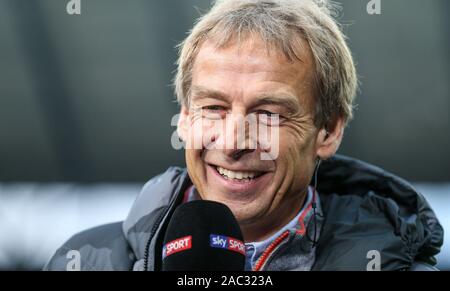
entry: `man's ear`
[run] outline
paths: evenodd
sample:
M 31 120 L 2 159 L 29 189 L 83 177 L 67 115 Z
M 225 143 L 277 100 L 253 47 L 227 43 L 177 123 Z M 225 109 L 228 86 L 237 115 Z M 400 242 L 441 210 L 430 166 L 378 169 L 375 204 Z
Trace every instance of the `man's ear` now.
M 187 141 L 188 132 L 189 120 L 189 111 L 186 106 L 182 105 L 181 108 L 180 114 L 177 125 L 177 133 L 181 139 L 185 142 Z
M 327 124 L 325 128 L 320 129 L 318 136 L 317 134 L 316 149 L 316 154 L 320 159 L 325 160 L 333 156 L 337 151 L 341 143 L 343 136 L 345 125 L 344 119 L 340 116 L 331 119 Z

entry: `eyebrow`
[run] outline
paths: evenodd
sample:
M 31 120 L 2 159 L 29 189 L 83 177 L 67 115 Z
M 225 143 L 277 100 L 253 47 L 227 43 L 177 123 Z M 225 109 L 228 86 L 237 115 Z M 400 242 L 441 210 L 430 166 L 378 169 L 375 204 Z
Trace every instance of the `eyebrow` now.
M 294 95 L 283 93 L 263 93 L 258 96 L 251 106 L 252 108 L 264 105 L 273 105 L 280 106 L 285 108 L 291 113 L 299 111 L 300 109 L 299 103 L 297 97 Z M 228 95 L 220 91 L 208 88 L 201 86 L 193 86 L 191 89 L 191 96 L 196 97 L 196 99 L 213 98 L 221 100 L 229 103 L 230 98 Z
M 211 89 L 201 86 L 193 86 L 191 89 L 191 95 L 192 97 L 196 96 L 196 99 L 213 98 L 219 99 L 225 101 L 229 102 L 229 96 L 226 94 L 222 92 L 217 90 Z

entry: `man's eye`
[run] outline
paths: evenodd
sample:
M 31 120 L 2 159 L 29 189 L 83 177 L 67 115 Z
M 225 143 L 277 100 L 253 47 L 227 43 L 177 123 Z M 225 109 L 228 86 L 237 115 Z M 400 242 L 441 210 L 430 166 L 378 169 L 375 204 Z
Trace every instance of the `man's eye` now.
M 204 110 L 213 111 L 219 111 L 224 110 L 224 107 L 223 106 L 215 105 L 210 105 L 212 106 L 207 106 L 203 107 Z
M 268 117 L 272 117 L 277 114 L 266 110 L 258 110 L 257 114 L 260 115 L 264 115 Z
M 222 119 L 226 113 L 226 108 L 222 106 L 218 105 L 208 105 L 210 106 L 205 106 L 201 107 L 202 115 L 203 118 L 212 119 Z
M 265 124 L 271 126 L 278 126 L 280 123 L 281 116 L 277 113 L 275 113 L 265 110 L 259 110 L 257 111 L 258 119 L 262 124 Z

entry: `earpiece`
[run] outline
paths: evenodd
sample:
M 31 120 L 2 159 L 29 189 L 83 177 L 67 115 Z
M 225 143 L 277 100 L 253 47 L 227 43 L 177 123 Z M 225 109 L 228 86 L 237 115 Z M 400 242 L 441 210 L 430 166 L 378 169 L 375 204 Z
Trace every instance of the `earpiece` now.
M 323 138 L 324 141 L 328 138 L 330 134 L 326 127 L 325 126 L 322 130 L 324 135 L 324 140 Z

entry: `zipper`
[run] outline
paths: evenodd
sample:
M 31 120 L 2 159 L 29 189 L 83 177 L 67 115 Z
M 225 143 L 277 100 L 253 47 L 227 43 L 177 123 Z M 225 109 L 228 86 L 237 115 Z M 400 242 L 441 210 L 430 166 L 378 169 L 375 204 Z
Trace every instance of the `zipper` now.
M 254 271 L 261 271 L 264 266 L 265 266 L 269 259 L 284 243 L 289 236 L 289 230 L 286 230 L 269 245 L 257 261 L 253 270 Z
M 161 212 L 152 228 L 148 239 L 145 247 L 144 260 L 144 264 L 143 269 L 144 271 L 148 271 L 148 262 L 150 249 L 150 245 L 153 238 L 162 222 L 171 209 L 172 209 L 178 200 L 180 196 L 181 191 L 185 186 L 188 182 L 186 182 L 190 179 L 186 179 L 186 177 L 187 173 L 183 173 L 186 175 L 181 179 L 185 179 L 184 180 L 181 185 L 178 189 L 177 192 L 178 192 L 170 203 L 166 208 L 166 209 Z
M 155 234 L 163 219 L 167 213 L 170 208 L 170 206 L 168 206 L 158 217 L 155 223 L 152 228 L 148 239 L 145 247 L 144 260 L 144 265 L 143 270 L 146 271 L 148 270 L 148 266 L 149 252 L 151 242 Z
M 289 236 L 290 231 L 286 230 L 269 245 L 257 261 L 253 270 L 254 271 L 261 271 L 265 266 L 269 260 L 273 255 L 286 241 Z M 303 236 L 306 232 L 306 227 L 304 221 L 308 215 L 312 208 L 315 208 L 315 189 L 313 199 L 306 208 L 300 216 L 298 220 L 300 227 L 295 233 L 295 234 Z

